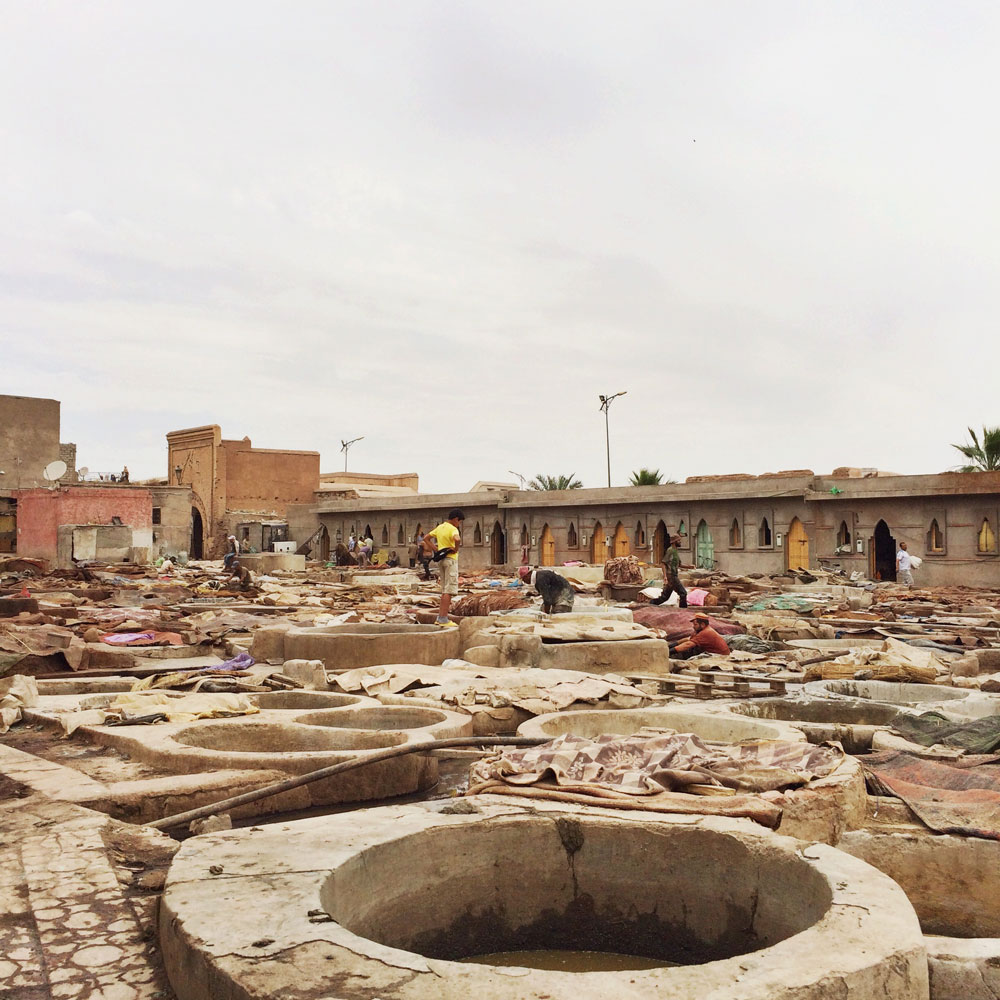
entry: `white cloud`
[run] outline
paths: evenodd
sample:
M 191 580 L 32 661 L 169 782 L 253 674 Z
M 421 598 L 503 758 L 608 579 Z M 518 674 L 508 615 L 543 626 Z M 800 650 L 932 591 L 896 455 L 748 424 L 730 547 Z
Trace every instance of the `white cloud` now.
M 363 3 L 159 5 L 53 3 L 10 7 L 0 45 L 0 328 L 5 346 L 0 391 L 61 397 L 65 439 L 76 439 L 85 465 L 113 468 L 126 459 L 134 476 L 163 472 L 166 430 L 213 421 L 261 445 L 321 449 L 327 470 L 340 467 L 339 439 L 365 434 L 350 456 L 352 469 L 420 471 L 425 489 L 462 490 L 478 479 L 574 471 L 590 486 L 604 482 L 604 428 L 597 393 L 629 389 L 610 413 L 615 480 L 643 464 L 672 475 L 862 464 L 919 473 L 948 467 L 965 425 L 998 422 L 981 375 L 995 369 L 999 142 L 991 127 L 999 14 L 991 4 L 772 3 L 760 5 L 641 3 L 613 12 L 604 3 Z

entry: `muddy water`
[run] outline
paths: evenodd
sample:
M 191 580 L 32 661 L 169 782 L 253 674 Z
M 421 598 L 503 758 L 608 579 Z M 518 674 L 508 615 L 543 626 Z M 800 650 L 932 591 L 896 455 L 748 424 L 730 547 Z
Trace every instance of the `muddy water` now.
M 609 972 L 647 970 L 671 966 L 675 964 L 663 960 L 610 952 L 562 950 L 535 950 L 500 952 L 469 957 L 461 960 L 466 963 L 524 967 L 542 970 L 566 972 Z

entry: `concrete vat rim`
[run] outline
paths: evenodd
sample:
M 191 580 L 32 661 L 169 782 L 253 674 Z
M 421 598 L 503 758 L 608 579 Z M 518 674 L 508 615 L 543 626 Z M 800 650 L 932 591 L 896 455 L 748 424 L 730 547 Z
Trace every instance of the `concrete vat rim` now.
M 665 728 L 676 728 L 669 720 L 690 721 L 691 727 L 688 731 L 708 741 L 720 741 L 718 737 L 705 735 L 698 731 L 698 724 L 711 730 L 718 725 L 725 725 L 735 718 L 739 732 L 725 742 L 737 742 L 742 739 L 779 739 L 798 742 L 806 739 L 801 730 L 784 721 L 750 719 L 725 710 L 714 710 L 691 706 L 678 705 L 637 709 L 605 709 L 556 712 L 534 717 L 521 724 L 517 734 L 524 736 L 553 738 L 564 733 L 573 733 L 574 723 L 586 731 L 573 734 L 584 736 L 601 732 L 611 732 L 630 736 L 645 726 L 663 724 Z
M 652 822 L 602 809 L 573 809 L 537 804 L 528 807 L 483 802 L 475 815 L 446 814 L 428 804 L 380 807 L 352 814 L 271 826 L 260 832 L 236 831 L 193 838 L 184 844 L 171 867 L 160 910 L 160 940 L 168 972 L 181 1000 L 218 1000 L 292 990 L 300 997 L 391 997 L 395 1000 L 523 999 L 529 973 L 532 994 L 543 993 L 555 1000 L 598 1000 L 627 984 L 629 998 L 737 997 L 741 1000 L 824 997 L 835 987 L 850 995 L 927 1000 L 926 948 L 914 911 L 897 885 L 870 866 L 826 845 L 806 844 L 756 829 L 746 820 L 680 817 Z M 572 973 L 500 968 L 431 958 L 381 944 L 351 932 L 337 922 L 310 922 L 331 876 L 373 849 L 384 849 L 419 834 L 476 824 L 541 824 L 555 832 L 559 818 L 627 836 L 629 829 L 664 837 L 714 835 L 785 859 L 790 866 L 807 865 L 824 884 L 831 904 L 811 925 L 763 949 L 700 964 L 622 973 Z M 210 865 L 222 865 L 224 876 L 210 876 Z M 216 916 L 220 904 L 231 917 L 221 923 Z

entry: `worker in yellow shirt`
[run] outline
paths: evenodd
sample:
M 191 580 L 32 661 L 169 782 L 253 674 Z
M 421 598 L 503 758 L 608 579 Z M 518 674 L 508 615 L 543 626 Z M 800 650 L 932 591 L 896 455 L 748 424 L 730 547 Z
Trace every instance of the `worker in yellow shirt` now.
M 433 560 L 439 563 L 439 572 L 441 584 L 441 599 L 439 613 L 436 620 L 438 624 L 450 624 L 449 615 L 452 597 L 458 593 L 458 551 L 461 546 L 460 528 L 465 518 L 463 510 L 455 508 L 451 510 L 447 519 L 429 532 L 428 536 L 432 541 L 434 552 Z

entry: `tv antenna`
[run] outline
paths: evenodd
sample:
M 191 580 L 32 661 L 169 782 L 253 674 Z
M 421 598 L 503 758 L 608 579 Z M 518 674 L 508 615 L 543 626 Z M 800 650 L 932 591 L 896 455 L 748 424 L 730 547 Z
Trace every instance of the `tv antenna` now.
M 359 437 L 349 440 L 342 440 L 341 451 L 344 453 L 345 459 L 344 471 L 347 472 L 348 464 L 348 451 L 351 446 L 365 437 L 360 435 Z

